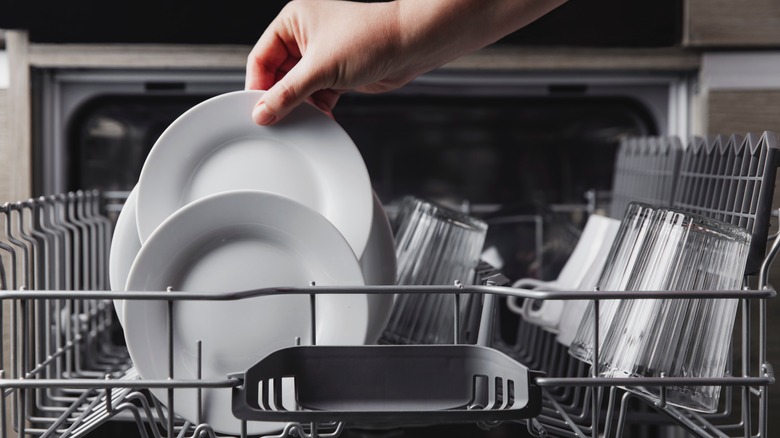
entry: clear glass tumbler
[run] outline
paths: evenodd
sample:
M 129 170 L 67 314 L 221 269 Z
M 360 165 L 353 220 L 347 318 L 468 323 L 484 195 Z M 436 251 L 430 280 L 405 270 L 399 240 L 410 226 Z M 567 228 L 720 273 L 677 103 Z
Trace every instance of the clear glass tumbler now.
M 622 300 L 619 304 L 602 348 L 599 360 L 600 375 L 611 377 L 692 377 L 715 378 L 723 376 L 738 304 L 736 299 L 648 299 L 644 300 Z M 627 290 L 661 290 L 665 291 L 696 290 L 735 290 L 742 286 L 749 245 L 750 235 L 746 230 L 718 221 L 672 209 L 659 209 L 653 216 L 651 230 L 632 272 Z M 720 386 L 673 386 L 667 388 L 666 401 L 673 405 L 705 412 L 714 412 L 717 408 Z M 629 387 L 628 389 L 660 399 L 660 387 Z
M 475 270 L 483 247 L 488 227 L 484 221 L 446 207 L 412 197 L 405 197 L 396 220 L 398 227 L 395 238 L 398 273 L 397 285 L 452 285 L 456 280 L 466 284 L 473 284 Z M 423 344 L 450 343 L 454 341 L 453 318 L 453 294 L 398 294 L 388 323 L 380 342 L 400 344 L 419 343 Z M 474 297 L 467 297 L 462 308 L 466 308 L 467 300 Z
M 633 267 L 640 253 L 651 226 L 651 218 L 656 209 L 646 204 L 640 203 L 631 203 L 627 208 L 619 229 L 612 245 L 597 285 L 599 290 L 610 291 L 621 291 L 626 290 Z M 594 304 L 590 302 L 582 317 L 578 330 L 569 347 L 569 352 L 573 357 L 588 363 L 593 363 L 594 337 Z M 599 300 L 599 345 L 603 347 L 606 334 L 611 324 L 620 300 Z

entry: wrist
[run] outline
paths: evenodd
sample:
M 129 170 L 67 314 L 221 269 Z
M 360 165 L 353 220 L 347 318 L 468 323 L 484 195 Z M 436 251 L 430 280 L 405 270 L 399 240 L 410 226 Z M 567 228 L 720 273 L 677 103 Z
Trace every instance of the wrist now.
M 402 53 L 414 53 L 420 58 L 420 62 L 434 68 L 467 53 L 474 51 L 493 43 L 512 32 L 523 27 L 566 1 L 564 0 L 394 0 L 398 8 L 398 28 Z
M 492 30 L 497 24 L 494 19 L 496 4 L 501 4 L 505 0 L 396 0 L 398 11 L 398 24 L 400 45 L 402 52 L 412 64 L 410 68 L 422 72 L 435 68 L 460 56 L 478 49 L 492 42 Z

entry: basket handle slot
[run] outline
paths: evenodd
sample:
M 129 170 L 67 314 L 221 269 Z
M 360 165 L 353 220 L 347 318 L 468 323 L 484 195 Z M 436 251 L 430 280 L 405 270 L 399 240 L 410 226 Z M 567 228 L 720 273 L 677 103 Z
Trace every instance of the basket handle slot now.
M 278 377 L 258 381 L 258 405 L 261 409 L 269 411 L 285 411 L 297 409 L 297 403 L 295 399 L 297 393 L 296 388 L 295 377 L 290 376 Z
M 473 388 L 472 386 L 473 395 L 472 399 L 468 406 L 469 409 L 483 409 L 487 406 L 489 398 L 488 397 L 488 383 L 489 379 L 487 375 L 475 374 L 473 377 Z
M 468 407 L 469 409 L 492 410 L 502 410 L 511 409 L 515 402 L 515 396 L 514 391 L 515 387 L 515 383 L 512 379 L 508 379 L 498 376 L 492 377 L 478 374 L 473 376 L 473 397 Z
M 515 402 L 515 392 L 514 381 L 508 379 L 506 383 L 507 383 L 506 388 L 506 404 L 503 409 L 510 409 L 514 406 Z
M 503 407 L 504 403 L 503 395 L 504 393 L 503 387 L 504 379 L 498 376 L 494 377 L 494 383 L 492 392 L 491 397 L 491 404 L 488 409 L 500 409 Z

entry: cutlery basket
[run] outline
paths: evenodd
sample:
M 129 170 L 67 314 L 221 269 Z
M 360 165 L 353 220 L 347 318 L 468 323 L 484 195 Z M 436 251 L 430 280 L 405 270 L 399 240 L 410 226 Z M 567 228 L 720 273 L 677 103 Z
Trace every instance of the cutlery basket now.
M 245 372 L 240 386 L 233 389 L 233 413 L 239 419 L 260 421 L 336 421 L 381 424 L 402 424 L 518 420 L 537 416 L 541 411 L 541 389 L 533 380 L 540 374 L 532 372 L 506 355 L 490 348 L 473 345 L 379 345 L 375 346 L 298 346 L 276 351 Z M 289 405 L 283 404 L 281 388 L 285 385 L 294 385 L 295 400 Z

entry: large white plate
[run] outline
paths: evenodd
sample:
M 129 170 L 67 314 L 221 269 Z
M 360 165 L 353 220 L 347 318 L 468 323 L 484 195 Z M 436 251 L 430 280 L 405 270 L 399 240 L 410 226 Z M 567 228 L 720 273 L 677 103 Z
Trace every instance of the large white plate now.
M 330 220 L 343 234 L 357 256 L 361 256 L 368 238 L 372 219 L 372 196 L 369 176 L 361 155 L 351 139 L 336 122 L 309 104 L 301 105 L 275 126 L 259 126 L 253 122 L 250 113 L 264 92 L 255 90 L 233 92 L 214 97 L 195 106 L 174 121 L 161 135 L 147 157 L 139 179 L 137 218 L 140 239 L 143 243 L 164 219 L 181 207 L 193 201 L 212 194 L 234 190 L 253 189 L 282 194 L 314 209 Z
M 367 246 L 359 262 L 362 270 L 366 285 L 396 285 L 397 263 L 393 236 L 390 223 L 379 198 L 374 192 L 373 218 L 371 231 Z M 369 342 L 375 342 L 380 336 L 388 321 L 394 298 L 392 294 L 374 294 L 369 296 Z
M 365 249 L 359 261 L 366 285 L 394 285 L 396 281 L 397 264 L 392 229 L 379 197 L 373 193 L 373 211 L 371 232 Z M 137 233 L 137 224 L 135 216 L 136 196 L 137 189 L 135 187 L 130 193 L 117 220 L 111 246 L 109 269 L 111 291 L 124 291 L 130 269 L 142 245 Z M 393 296 L 388 294 L 377 294 L 368 296 L 369 314 L 369 324 L 367 342 L 372 343 L 378 339 L 388 320 L 393 302 Z M 119 322 L 123 324 L 123 300 L 113 300 Z
M 335 285 L 363 285 L 363 277 L 356 257 L 339 231 L 323 216 L 299 203 L 275 194 L 252 191 L 239 191 L 213 195 L 191 203 L 165 220 L 144 244 L 130 271 L 127 286 L 130 291 L 165 290 L 196 292 L 235 291 L 277 286 Z M 308 295 L 279 295 L 235 301 L 173 301 L 174 378 L 196 379 L 198 341 L 202 341 L 202 378 L 207 379 L 224 379 L 228 373 L 243 371 L 277 349 L 293 345 L 297 336 L 304 345 L 310 343 L 310 302 Z M 143 379 L 164 379 L 168 378 L 167 303 L 162 301 L 124 300 L 124 326 L 127 345 L 135 366 Z M 366 342 L 368 325 L 368 300 L 365 294 L 319 295 L 317 299 L 317 344 L 361 344 Z M 231 413 L 231 391 L 227 389 L 203 389 L 203 420 L 220 433 L 240 434 L 240 424 Z M 197 421 L 197 403 L 195 390 L 175 390 L 174 411 L 186 419 Z M 267 433 L 281 427 L 274 423 L 249 423 L 249 434 Z M 165 404 L 167 399 L 165 390 L 151 390 Z
M 138 236 L 135 216 L 137 187 L 135 187 L 130 193 L 117 219 L 111 243 L 109 259 L 109 280 L 112 291 L 124 291 L 130 269 L 142 245 Z M 122 300 L 113 300 L 118 318 L 122 324 Z

